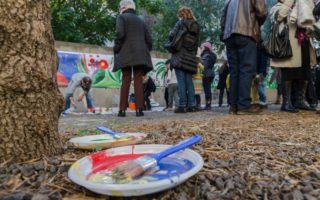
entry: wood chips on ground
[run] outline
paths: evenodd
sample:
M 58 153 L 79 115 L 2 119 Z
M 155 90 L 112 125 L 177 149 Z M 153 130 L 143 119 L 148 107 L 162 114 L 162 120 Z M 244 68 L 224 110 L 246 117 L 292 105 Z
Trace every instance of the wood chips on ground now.
M 320 199 L 320 116 L 312 113 L 287 114 L 283 113 L 270 113 L 265 115 L 251 116 L 228 116 L 188 120 L 172 120 L 143 121 L 139 124 L 123 124 L 109 128 L 121 131 L 135 131 L 150 133 L 144 143 L 149 144 L 173 144 L 196 133 L 203 135 L 203 141 L 192 148 L 203 156 L 205 162 L 204 167 L 199 173 L 180 186 L 157 194 L 142 197 L 138 199 L 239 199 L 290 200 L 288 199 L 307 200 Z M 72 162 L 92 152 L 77 151 L 68 149 L 63 156 L 27 162 L 8 166 L 5 162 L 0 165 L 0 197 L 8 194 L 37 196 L 50 199 L 117 199 L 110 197 L 100 196 L 72 183 L 67 177 L 67 171 Z M 64 133 L 65 142 L 76 133 Z

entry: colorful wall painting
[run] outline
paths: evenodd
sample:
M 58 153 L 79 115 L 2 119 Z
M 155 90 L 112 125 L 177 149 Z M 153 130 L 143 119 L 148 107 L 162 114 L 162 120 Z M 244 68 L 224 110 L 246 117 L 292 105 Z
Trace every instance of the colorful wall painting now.
M 93 54 L 74 52 L 70 52 L 58 51 L 59 63 L 59 67 L 57 75 L 58 83 L 59 86 L 67 86 L 73 74 L 81 72 L 87 73 L 92 78 L 93 84 L 93 88 L 121 88 L 121 71 L 112 72 L 113 66 L 113 55 L 103 54 Z M 165 70 L 165 59 L 152 59 L 154 70 L 147 74 L 152 77 L 157 87 L 161 87 L 163 85 L 163 81 Z
M 92 78 L 93 84 L 93 88 L 121 88 L 121 71 L 112 72 L 113 66 L 113 55 L 107 54 L 93 54 L 76 52 L 72 52 L 58 51 L 59 63 L 59 67 L 57 75 L 58 85 L 62 87 L 67 86 L 73 74 L 80 72 L 87 73 Z M 165 63 L 166 59 L 152 58 L 152 62 L 155 69 L 147 74 L 154 80 L 157 87 L 162 87 L 164 82 L 165 70 Z M 269 81 L 272 75 L 273 70 L 270 69 L 266 78 L 265 81 L 266 88 L 271 89 L 276 89 L 277 86 L 275 82 L 270 84 Z M 219 76 L 218 71 L 222 64 L 215 64 L 215 76 L 214 80 L 212 84 L 212 88 L 215 89 L 217 86 L 219 80 Z

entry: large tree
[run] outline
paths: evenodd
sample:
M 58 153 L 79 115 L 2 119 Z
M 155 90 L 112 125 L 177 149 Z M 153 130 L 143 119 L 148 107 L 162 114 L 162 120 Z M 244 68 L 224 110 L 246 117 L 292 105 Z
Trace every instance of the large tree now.
M 63 99 L 58 89 L 56 78 L 57 67 L 58 65 L 51 25 L 51 17 L 49 5 L 49 0 L 35 0 L 31 1 L 15 0 L 1 0 L 0 5 L 0 113 L 0 162 L 12 159 L 12 161 L 21 161 L 35 158 L 43 156 L 50 156 L 61 152 L 61 142 L 58 133 L 58 121 L 60 112 L 62 111 Z
M 56 40 L 102 45 L 108 40 L 112 40 L 114 35 L 115 29 L 115 25 L 116 15 L 118 8 L 118 4 L 119 0 L 76 0 L 50 0 L 51 5 L 52 9 L 52 23 L 54 35 Z
M 72 42 L 86 43 L 90 44 L 103 45 L 108 41 L 113 41 L 115 34 L 115 30 L 116 18 L 119 13 L 119 4 L 120 0 L 50 0 L 52 11 L 52 23 L 54 35 L 56 40 Z M 151 14 L 154 14 L 158 12 L 158 8 L 161 0 L 135 0 L 138 13 L 141 9 L 146 10 Z

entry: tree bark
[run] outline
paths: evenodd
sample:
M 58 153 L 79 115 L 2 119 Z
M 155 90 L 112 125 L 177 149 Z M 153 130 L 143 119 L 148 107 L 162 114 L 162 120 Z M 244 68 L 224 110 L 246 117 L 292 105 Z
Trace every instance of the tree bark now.
M 51 15 L 50 11 L 49 0 L 34 0 L 30 1 L 22 0 L 1 0 L 0 3 L 0 163 L 11 159 L 16 162 L 23 161 L 44 156 L 50 156 L 55 155 L 61 152 L 62 147 L 58 131 L 58 124 L 59 116 L 62 110 L 63 102 L 63 98 L 58 89 L 56 75 L 58 64 L 58 60 L 56 51 L 54 47 L 54 40 L 51 25 Z

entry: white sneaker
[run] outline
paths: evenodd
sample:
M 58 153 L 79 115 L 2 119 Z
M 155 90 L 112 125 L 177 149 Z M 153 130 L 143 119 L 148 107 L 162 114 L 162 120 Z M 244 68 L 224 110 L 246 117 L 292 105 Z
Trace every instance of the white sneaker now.
M 268 104 L 265 102 L 260 101 L 259 104 L 265 106 Z
M 160 105 L 160 104 L 153 99 L 150 99 L 150 103 L 152 107 L 156 107 Z
M 74 113 L 75 109 L 72 107 L 70 107 L 70 108 L 64 111 L 63 114 L 69 114 Z

